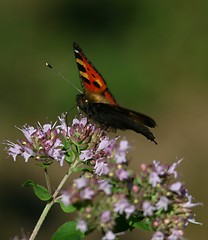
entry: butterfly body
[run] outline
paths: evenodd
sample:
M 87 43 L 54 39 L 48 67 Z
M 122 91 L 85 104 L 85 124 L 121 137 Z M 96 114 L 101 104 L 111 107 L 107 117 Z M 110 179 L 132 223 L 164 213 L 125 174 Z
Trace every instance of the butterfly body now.
M 78 45 L 74 43 L 74 51 L 77 64 L 81 81 L 85 93 L 77 95 L 77 104 L 80 108 L 80 109 L 86 113 L 88 117 L 99 123 L 107 129 L 111 128 L 115 129 L 128 130 L 126 129 L 132 130 L 143 135 L 148 139 L 156 143 L 154 136 L 148 127 L 155 127 L 156 125 L 155 121 L 151 118 L 145 115 L 132 110 L 127 109 L 119 106 L 112 94 L 110 92 L 103 77 L 96 70 L 85 56 L 82 51 Z

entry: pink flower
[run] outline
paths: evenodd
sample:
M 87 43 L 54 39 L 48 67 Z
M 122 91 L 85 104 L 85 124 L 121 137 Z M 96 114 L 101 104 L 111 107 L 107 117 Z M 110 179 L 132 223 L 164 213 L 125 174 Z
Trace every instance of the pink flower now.
M 81 189 L 87 186 L 88 180 L 83 176 L 80 178 L 74 179 L 74 183 L 75 183 L 78 189 Z
M 80 192 L 80 195 L 83 200 L 84 199 L 88 199 L 88 200 L 92 199 L 93 195 L 94 197 L 95 192 L 91 189 L 88 187 L 84 189 Z
M 151 202 L 146 200 L 146 201 L 143 202 L 142 207 L 144 214 L 143 212 L 144 216 L 152 216 L 155 210 L 155 208 L 151 203 Z
M 108 231 L 104 236 L 102 239 L 103 240 L 115 240 L 116 239 L 116 235 L 111 231 Z
M 124 140 L 122 140 L 121 142 L 120 140 L 119 148 L 118 148 L 116 153 L 115 158 L 117 164 L 123 163 L 127 161 L 126 158 L 127 149 L 129 148 L 128 141 Z
M 116 172 L 116 174 L 120 181 L 122 181 L 128 179 L 129 175 L 129 172 L 123 169 L 117 169 Z
M 108 210 L 104 211 L 101 213 L 100 219 L 102 223 L 106 223 L 110 221 L 112 216 L 111 217 L 111 212 Z
M 158 201 L 156 205 L 156 209 L 158 209 L 158 210 L 163 208 L 166 212 L 168 209 L 168 205 L 169 201 L 167 197 L 163 196 L 162 195 L 159 201 Z
M 94 168 L 95 174 L 99 175 L 99 176 L 108 174 L 109 170 L 107 163 L 106 163 L 103 161 L 101 161 L 97 160 L 95 165 Z
M 156 187 L 158 183 L 162 182 L 161 181 L 161 180 L 157 173 L 155 172 L 151 172 L 149 176 L 149 183 L 153 186 L 151 187 Z
M 79 220 L 77 223 L 76 229 L 77 229 L 84 233 L 88 230 L 86 222 L 83 220 Z

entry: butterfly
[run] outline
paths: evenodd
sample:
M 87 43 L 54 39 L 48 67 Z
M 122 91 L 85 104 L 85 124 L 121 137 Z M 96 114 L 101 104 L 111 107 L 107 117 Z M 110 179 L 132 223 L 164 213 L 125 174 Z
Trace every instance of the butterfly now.
M 125 130 L 129 129 L 141 134 L 156 144 L 155 138 L 149 128 L 153 128 L 156 126 L 156 122 L 151 118 L 145 115 L 132 110 L 127 109 L 119 106 L 115 99 L 109 90 L 105 81 L 102 76 L 91 63 L 84 54 L 82 50 L 77 43 L 72 44 L 74 49 L 75 58 L 78 68 L 82 86 L 84 93 L 77 95 L 76 99 L 78 107 L 90 118 L 97 122 L 106 129 L 118 129 Z

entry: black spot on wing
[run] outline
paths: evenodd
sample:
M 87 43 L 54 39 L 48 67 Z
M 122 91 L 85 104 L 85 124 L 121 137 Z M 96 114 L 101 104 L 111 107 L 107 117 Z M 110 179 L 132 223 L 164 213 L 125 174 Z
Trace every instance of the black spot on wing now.
M 85 73 L 86 71 L 85 67 L 79 63 L 77 62 L 78 67 L 79 71 L 80 71 Z
M 93 81 L 93 85 L 97 88 L 100 88 L 101 87 L 99 83 L 95 81 Z
M 86 78 L 82 76 L 81 75 L 82 80 L 89 85 L 91 85 L 90 81 L 88 81 L 90 80 Z
M 79 52 L 74 52 L 76 60 L 77 59 L 79 59 L 83 61 L 83 57 L 81 56 Z

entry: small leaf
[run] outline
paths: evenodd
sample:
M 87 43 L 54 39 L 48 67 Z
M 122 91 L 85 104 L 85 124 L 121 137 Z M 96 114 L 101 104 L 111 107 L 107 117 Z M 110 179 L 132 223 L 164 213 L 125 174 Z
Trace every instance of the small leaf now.
M 76 154 L 79 153 L 79 150 L 76 144 L 74 142 L 73 144 L 72 142 L 71 147 L 72 152 Z
M 22 188 L 24 186 L 32 186 L 33 189 L 35 194 L 40 200 L 47 201 L 51 199 L 52 197 L 48 192 L 48 190 L 44 187 L 33 182 L 34 181 L 29 180 L 25 182 L 22 184 Z
M 65 157 L 65 161 L 71 164 L 73 161 L 73 157 L 70 155 L 66 155 Z
M 141 220 L 143 221 L 136 222 L 132 225 L 136 228 L 138 228 L 143 230 L 152 231 L 152 227 L 150 221 L 148 220 Z
M 63 211 L 67 213 L 71 213 L 75 211 L 76 211 L 76 207 L 72 206 L 74 205 L 70 205 L 66 206 L 63 202 L 60 201 L 60 206 Z
M 84 238 L 84 234 L 78 230 L 76 228 L 76 223 L 74 222 L 69 222 L 65 223 L 56 231 L 52 237 L 52 240 L 80 240 Z
M 63 140 L 64 149 L 66 150 L 70 148 L 70 142 L 66 139 Z
M 83 171 L 84 168 L 82 167 L 75 167 L 71 170 L 76 173 L 76 172 L 80 172 Z

